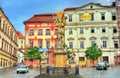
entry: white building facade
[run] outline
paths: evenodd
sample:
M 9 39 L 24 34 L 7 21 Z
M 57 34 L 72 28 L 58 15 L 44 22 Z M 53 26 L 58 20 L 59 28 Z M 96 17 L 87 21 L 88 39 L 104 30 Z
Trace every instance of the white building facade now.
M 115 54 L 116 52 L 119 48 L 119 41 L 118 37 L 119 35 L 118 30 L 117 19 L 117 15 L 116 8 L 113 6 L 103 6 L 99 4 L 90 3 L 85 5 L 84 6 L 72 8 L 68 8 L 64 9 L 65 16 L 67 17 L 65 29 L 65 42 L 72 50 L 72 51 L 76 53 L 76 59 L 75 57 L 76 64 L 80 64 L 80 62 L 85 62 L 86 64 L 86 60 L 85 53 L 86 49 L 92 45 L 92 44 L 96 43 L 98 47 L 102 50 L 102 61 L 107 61 L 109 65 L 110 64 L 115 64 Z M 92 16 L 91 17 L 90 19 L 82 18 L 80 16 L 84 14 L 88 14 Z

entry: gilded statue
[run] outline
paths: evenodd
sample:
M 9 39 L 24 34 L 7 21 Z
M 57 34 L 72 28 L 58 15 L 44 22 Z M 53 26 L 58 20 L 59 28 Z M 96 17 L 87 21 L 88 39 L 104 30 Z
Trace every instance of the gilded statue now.
M 62 43 L 60 44 L 64 43 L 64 28 L 66 21 L 66 17 L 65 17 L 63 12 L 62 11 L 58 11 L 56 15 L 56 17 L 54 23 L 57 28 L 58 32 L 58 36 L 57 34 L 58 38 L 58 43 Z M 58 46 L 62 46 L 64 45 L 60 45 Z

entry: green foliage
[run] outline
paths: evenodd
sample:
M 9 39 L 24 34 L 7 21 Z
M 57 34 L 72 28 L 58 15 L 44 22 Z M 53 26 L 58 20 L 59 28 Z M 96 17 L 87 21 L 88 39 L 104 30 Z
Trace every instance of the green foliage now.
M 70 59 L 71 57 L 71 53 L 68 47 L 66 49 L 67 53 L 66 51 L 67 57 L 67 59 Z
M 66 50 L 67 60 L 71 58 L 71 53 L 72 53 L 67 45 L 65 44 L 64 46 Z
M 41 53 L 39 52 L 39 48 L 35 47 L 30 47 L 30 49 L 29 47 L 27 51 L 23 53 L 25 57 L 25 60 L 29 60 L 32 61 L 37 60 L 41 60 Z
M 89 46 L 85 52 L 87 54 L 85 56 L 88 58 L 86 59 L 90 59 L 94 60 L 98 59 L 98 57 L 102 56 L 102 52 L 101 51 L 97 46 L 95 43 L 94 46 L 93 44 L 90 48 Z

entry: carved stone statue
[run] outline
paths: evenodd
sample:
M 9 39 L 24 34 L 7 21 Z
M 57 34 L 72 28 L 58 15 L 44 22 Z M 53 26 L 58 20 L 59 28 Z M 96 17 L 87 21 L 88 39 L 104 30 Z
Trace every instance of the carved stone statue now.
M 58 11 L 57 14 L 57 15 L 54 22 L 55 26 L 57 26 L 58 33 L 57 37 L 58 35 L 58 43 L 57 47 L 62 48 L 63 48 L 64 44 L 64 27 L 66 22 L 66 18 L 63 13 L 62 11 Z

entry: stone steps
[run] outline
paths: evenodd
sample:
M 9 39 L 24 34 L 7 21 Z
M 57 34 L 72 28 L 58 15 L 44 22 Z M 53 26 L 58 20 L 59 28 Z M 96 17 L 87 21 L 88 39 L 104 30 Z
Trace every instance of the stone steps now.
M 40 75 L 39 75 L 33 78 L 83 78 L 79 75 L 52 75 L 42 74 Z

